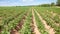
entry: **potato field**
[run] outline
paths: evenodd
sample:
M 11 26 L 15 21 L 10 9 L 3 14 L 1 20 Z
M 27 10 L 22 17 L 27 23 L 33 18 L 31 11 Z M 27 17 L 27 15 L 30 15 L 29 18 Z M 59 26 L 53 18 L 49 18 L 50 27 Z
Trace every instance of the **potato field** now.
M 20 6 L 16 7 L 0 7 L 0 34 L 60 34 L 60 8 L 56 7 L 41 7 L 33 6 L 35 7 L 31 6 Z

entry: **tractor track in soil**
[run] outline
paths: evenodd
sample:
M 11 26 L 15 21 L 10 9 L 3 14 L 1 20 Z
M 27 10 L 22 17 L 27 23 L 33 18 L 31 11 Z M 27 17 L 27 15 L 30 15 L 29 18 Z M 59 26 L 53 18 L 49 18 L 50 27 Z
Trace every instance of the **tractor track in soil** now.
M 38 29 L 38 27 L 37 27 L 35 18 L 34 14 L 34 10 L 32 8 L 32 21 L 31 25 L 32 33 L 30 34 L 41 34 Z
M 24 15 L 20 21 L 16 26 L 13 30 L 13 28 L 11 29 L 10 34 L 20 34 L 18 31 L 22 28 L 22 24 L 23 25 L 27 15 L 28 15 L 29 12 L 25 14 Z
M 41 21 L 44 25 L 44 27 L 45 27 L 47 32 L 50 34 L 55 34 L 55 32 L 53 28 L 48 25 L 47 24 L 47 23 L 41 16 L 35 9 L 34 10 L 38 16 Z

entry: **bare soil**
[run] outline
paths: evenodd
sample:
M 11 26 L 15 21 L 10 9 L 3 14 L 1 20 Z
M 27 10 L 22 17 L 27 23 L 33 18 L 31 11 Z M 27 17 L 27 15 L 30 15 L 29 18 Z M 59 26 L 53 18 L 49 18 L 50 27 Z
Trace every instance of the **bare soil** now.
M 38 29 L 35 18 L 34 14 L 34 10 L 32 8 L 32 30 L 34 34 L 41 34 Z

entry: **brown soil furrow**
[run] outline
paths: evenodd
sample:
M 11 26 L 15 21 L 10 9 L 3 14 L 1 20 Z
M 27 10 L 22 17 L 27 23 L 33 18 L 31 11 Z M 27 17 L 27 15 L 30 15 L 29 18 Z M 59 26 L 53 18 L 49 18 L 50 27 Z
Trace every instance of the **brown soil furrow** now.
M 55 34 L 54 29 L 52 28 L 48 25 L 47 24 L 47 23 L 41 16 L 38 12 L 34 9 L 39 18 L 44 25 L 46 29 L 46 31 L 50 34 Z
M 22 18 L 22 19 L 13 30 L 12 28 L 10 34 L 19 34 L 18 30 L 19 31 L 22 27 L 22 25 L 23 25 L 27 15 L 29 14 L 27 12 Z
M 31 26 L 31 34 L 35 34 L 34 31 L 34 24 L 32 19 Z M 32 16 L 32 18 L 33 18 L 33 17 Z
M 41 34 L 38 29 L 38 27 L 37 27 L 35 18 L 33 8 L 32 11 L 32 27 L 34 34 Z

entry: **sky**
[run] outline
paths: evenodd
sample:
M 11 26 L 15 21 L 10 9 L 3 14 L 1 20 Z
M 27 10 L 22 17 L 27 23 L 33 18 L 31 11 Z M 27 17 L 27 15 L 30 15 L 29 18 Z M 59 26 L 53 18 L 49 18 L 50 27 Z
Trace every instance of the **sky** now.
M 0 6 L 23 6 L 34 5 L 46 4 L 48 4 L 49 2 L 49 4 L 53 2 L 56 3 L 57 0 L 0 0 Z

